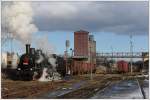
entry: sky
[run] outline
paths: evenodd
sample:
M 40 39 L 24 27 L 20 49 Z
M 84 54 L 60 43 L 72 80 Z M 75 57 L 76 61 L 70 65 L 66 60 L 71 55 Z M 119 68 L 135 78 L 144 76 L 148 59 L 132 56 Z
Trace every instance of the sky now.
M 133 34 L 133 43 L 134 49 L 132 50 L 136 52 L 141 51 L 148 51 L 148 2 L 136 1 L 130 2 L 132 1 L 126 1 L 118 2 L 112 1 L 106 2 L 99 1 L 95 2 L 2 2 L 2 37 L 5 37 L 7 33 L 11 33 L 14 39 L 13 44 L 13 50 L 20 54 L 24 52 L 25 48 L 24 44 L 31 43 L 33 47 L 42 48 L 46 51 L 51 51 L 51 53 L 63 54 L 65 49 L 65 41 L 70 39 L 70 48 L 74 48 L 74 31 L 77 31 L 81 29 L 89 32 L 94 35 L 96 42 L 97 52 L 112 52 L 111 46 L 113 49 L 113 51 L 124 52 L 129 52 L 129 34 Z M 8 51 L 10 49 L 9 40 L 2 46 L 2 50 Z
M 97 52 L 112 52 L 112 49 L 110 48 L 113 48 L 113 52 L 129 52 L 130 48 L 130 39 L 128 35 L 117 35 L 113 33 L 95 33 L 91 33 L 89 34 L 93 34 L 96 41 Z M 74 33 L 72 32 L 61 32 L 57 31 L 59 32 L 44 33 L 47 34 L 49 43 L 51 44 L 54 49 L 53 51 L 55 51 L 52 53 L 62 54 L 64 53 L 65 47 L 65 41 L 68 40 L 70 41 L 70 48 L 74 48 Z M 144 35 L 137 35 L 132 37 L 134 38 L 132 39 L 133 43 L 133 51 L 135 52 L 148 51 L 148 36 Z M 25 46 L 20 43 L 19 43 L 14 40 L 13 43 L 13 50 L 19 52 L 20 54 L 24 52 L 25 52 Z M 2 48 L 5 50 L 10 50 L 10 42 L 7 43 L 3 45 L 8 45 Z M 43 34 L 42 32 L 38 32 L 40 33 L 36 33 L 40 36 L 44 35 Z M 32 47 L 36 47 L 34 43 L 31 43 Z M 21 45 L 23 46 L 20 46 Z

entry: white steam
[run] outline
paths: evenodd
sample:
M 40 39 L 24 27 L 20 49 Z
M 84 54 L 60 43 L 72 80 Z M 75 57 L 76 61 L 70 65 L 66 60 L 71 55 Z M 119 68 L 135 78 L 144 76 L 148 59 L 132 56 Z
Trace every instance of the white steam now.
M 41 37 L 36 36 L 36 38 L 34 38 L 34 41 L 37 49 L 38 48 L 42 50 L 42 52 L 43 52 L 47 54 L 53 54 L 54 52 L 54 46 L 49 43 L 48 36 L 46 35 L 44 35 Z
M 9 33 L 14 37 L 14 39 L 18 40 L 24 43 L 26 43 L 31 42 L 32 34 L 33 33 L 39 30 L 37 28 L 32 22 L 33 22 L 33 17 L 34 15 L 32 7 L 30 3 L 31 2 L 9 2 L 11 3 L 4 2 L 2 5 L 2 33 L 3 31 L 2 35 L 5 35 Z
M 49 56 L 48 61 L 54 68 L 56 68 L 56 59 L 51 57 L 50 58 Z
M 48 60 L 48 61 L 52 66 L 51 67 L 53 68 L 50 68 L 50 65 L 48 68 L 44 68 L 43 71 L 42 75 L 39 79 L 39 81 L 46 81 L 44 82 L 49 81 L 56 80 L 54 81 L 58 80 L 56 81 L 61 80 L 61 75 L 57 72 L 56 67 L 57 66 L 56 62 L 57 62 L 56 58 L 55 58 L 51 55 L 49 55 Z
M 1 55 L 1 67 L 3 68 L 7 68 L 7 53 L 4 53 L 4 51 Z
M 38 64 L 40 64 L 44 59 L 42 55 L 39 55 L 39 60 L 38 58 L 35 62 Z
M 49 79 L 45 77 L 48 77 L 48 73 L 46 72 L 47 70 L 47 68 L 44 68 L 43 71 L 43 73 L 39 80 L 40 81 L 52 81 Z
M 61 80 L 61 77 L 59 73 L 58 72 L 54 72 L 50 73 L 53 75 L 51 76 L 46 72 L 48 72 L 48 68 L 44 68 L 43 71 L 42 76 L 37 80 L 40 81 L 46 82 L 51 81 L 56 81 Z
M 43 36 L 43 35 L 39 37 L 38 38 L 37 34 L 33 34 L 38 31 L 38 29 L 34 23 L 33 23 L 35 15 L 33 8 L 32 2 L 3 2 L 2 5 L 2 37 L 3 37 L 7 36 L 8 32 L 14 39 L 21 41 L 21 43 L 25 44 L 28 43 L 34 43 L 36 47 L 40 49 L 45 53 L 53 53 L 53 48 L 50 44 L 47 36 Z
M 16 69 L 19 61 L 19 58 L 17 54 L 12 54 L 12 60 L 11 69 Z

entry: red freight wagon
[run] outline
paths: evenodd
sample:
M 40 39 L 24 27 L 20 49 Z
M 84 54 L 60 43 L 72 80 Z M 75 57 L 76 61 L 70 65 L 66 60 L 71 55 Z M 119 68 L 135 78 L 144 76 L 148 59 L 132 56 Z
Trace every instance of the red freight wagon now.
M 96 69 L 96 65 L 94 63 L 90 63 L 92 64 L 86 62 L 80 61 L 73 61 L 72 66 L 73 67 L 72 70 L 73 74 L 79 74 L 90 73 L 91 72 L 91 68 L 92 66 L 92 71 L 93 73 Z
M 118 72 L 128 72 L 128 62 L 127 62 L 123 60 L 117 62 Z

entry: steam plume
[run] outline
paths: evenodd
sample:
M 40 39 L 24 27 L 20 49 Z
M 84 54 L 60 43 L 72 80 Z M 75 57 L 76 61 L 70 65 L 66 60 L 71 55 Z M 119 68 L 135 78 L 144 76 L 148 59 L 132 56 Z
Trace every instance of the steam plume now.
M 33 24 L 34 18 L 34 11 L 32 6 L 32 2 L 3 2 L 2 5 L 2 37 L 4 37 L 8 35 L 8 33 L 15 39 L 21 41 L 21 43 L 25 44 L 27 43 L 31 43 L 35 42 L 36 47 L 41 49 L 44 51 L 42 52 L 52 53 L 53 50 L 51 49 L 52 47 L 49 42 L 47 36 L 38 37 L 37 34 L 33 34 L 38 31 L 38 29 L 34 23 Z
M 48 36 L 46 35 L 44 35 L 41 37 L 36 36 L 36 39 L 35 37 L 33 42 L 35 42 L 36 47 L 42 50 L 44 53 L 49 54 L 53 54 L 54 52 L 54 46 L 49 43 Z
M 34 15 L 33 10 L 31 6 L 30 2 L 12 2 L 6 3 L 8 2 L 3 2 L 2 7 L 2 33 L 3 31 L 2 35 L 5 35 L 9 33 L 13 36 L 13 38 L 20 41 L 24 43 L 28 43 L 31 42 L 32 34 L 33 33 L 39 30 L 37 28 L 32 22 L 33 22 L 33 17 Z

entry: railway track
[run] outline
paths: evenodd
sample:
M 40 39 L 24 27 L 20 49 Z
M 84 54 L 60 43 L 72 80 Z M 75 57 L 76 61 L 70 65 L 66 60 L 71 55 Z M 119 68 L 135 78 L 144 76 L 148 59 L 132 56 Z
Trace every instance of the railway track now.
M 108 81 L 104 80 L 103 81 L 94 83 L 90 84 L 92 83 L 89 84 L 88 82 L 88 84 L 83 86 L 83 87 L 80 88 L 65 94 L 57 97 L 58 98 L 74 99 L 85 99 L 89 98 L 99 91 L 101 90 L 105 90 L 105 88 L 109 86 L 111 83 L 112 85 L 112 81 Z
M 142 86 L 142 85 L 141 81 L 140 83 L 138 79 L 133 79 L 135 80 L 123 80 L 113 84 L 111 84 L 103 89 L 99 91 L 92 97 L 90 98 L 95 99 L 134 99 L 132 98 L 137 99 L 146 99 L 146 96 L 144 90 Z
M 139 89 L 144 100 L 145 98 L 146 100 L 146 96 L 144 90 L 142 86 L 142 82 L 141 84 L 137 78 L 136 77 L 137 84 L 138 82 Z
M 16 87 L 16 91 L 8 88 L 9 89 L 4 92 L 2 92 L 2 98 L 30 98 L 29 95 L 32 97 L 32 95 L 36 96 L 35 98 L 73 98 L 71 99 L 83 98 L 102 99 L 140 99 L 146 99 L 148 98 L 148 94 L 147 90 L 145 92 L 145 88 L 147 89 L 148 87 L 145 87 L 145 84 L 141 79 L 137 77 L 137 78 L 135 77 L 131 79 L 128 79 L 120 80 L 120 78 L 117 80 L 116 81 L 112 78 L 111 77 L 107 78 L 102 77 L 100 81 L 98 76 L 97 79 L 95 78 L 96 81 L 82 80 L 84 82 L 78 82 L 71 85 L 67 85 L 66 84 L 67 88 L 61 87 L 57 89 L 59 90 L 54 90 L 54 94 L 52 91 L 47 91 L 48 95 L 38 95 L 34 95 L 36 92 L 39 93 L 39 90 L 43 88 L 47 84 L 35 85 L 38 83 L 31 82 L 32 84 L 33 85 L 27 85 L 32 87 L 24 89 L 21 90 L 21 87 L 24 87 L 25 87 L 26 83 L 16 85 L 19 86 L 20 86 L 20 88 L 18 90 Z M 41 86 L 39 87 L 37 89 L 37 86 Z M 147 84 L 149 83 L 146 80 Z M 48 83 L 47 87 L 49 85 Z M 13 92 L 10 92 L 11 90 Z M 10 91 L 8 92 L 6 91 Z M 33 84 L 34 83 L 34 86 Z M 35 90 L 36 89 L 38 90 Z

